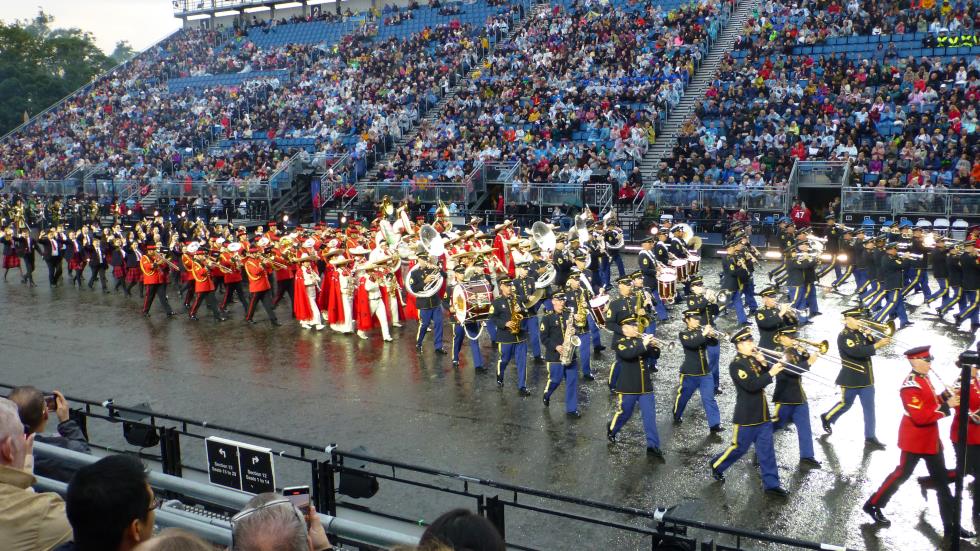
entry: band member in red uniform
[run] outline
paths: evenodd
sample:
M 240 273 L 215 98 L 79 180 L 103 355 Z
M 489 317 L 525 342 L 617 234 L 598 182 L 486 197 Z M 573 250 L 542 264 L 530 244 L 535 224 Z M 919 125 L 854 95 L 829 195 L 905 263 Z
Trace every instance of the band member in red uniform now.
M 222 272 L 225 286 L 225 292 L 220 307 L 223 312 L 227 312 L 227 307 L 233 294 L 237 296 L 247 316 L 247 303 L 242 286 L 242 277 L 240 261 L 240 252 L 243 246 L 238 242 L 231 242 L 227 247 L 220 255 L 219 261 L 226 271 Z
M 954 503 L 946 482 L 947 476 L 939 434 L 938 421 L 950 414 L 950 409 L 959 406 L 959 397 L 948 393 L 938 394 L 927 377 L 933 361 L 929 345 L 906 350 L 905 355 L 913 369 L 903 383 L 900 394 L 905 411 L 899 429 L 898 445 L 901 450 L 900 462 L 894 471 L 886 477 L 880 488 L 864 503 L 863 510 L 878 524 L 886 526 L 892 524 L 884 515 L 882 510 L 902 484 L 909 478 L 920 460 L 924 460 L 931 480 L 937 489 L 941 517 L 944 525 L 944 541 L 948 542 L 957 535 L 951 533 L 954 522 Z M 961 529 L 961 537 L 972 537 L 971 533 Z
M 245 318 L 249 323 L 258 323 L 253 320 L 256 304 L 261 302 L 273 326 L 281 325 L 276 316 L 271 301 L 271 285 L 269 279 L 269 271 L 272 267 L 271 263 L 261 255 L 262 251 L 257 245 L 249 248 L 247 257 L 244 263 L 244 267 L 249 284 L 250 299 Z
M 493 243 L 494 255 L 500 262 L 507 271 L 507 276 L 512 279 L 515 274 L 515 267 L 512 253 L 508 244 L 515 236 L 512 227 L 513 222 L 508 220 L 503 223 L 495 227 L 496 233 Z
M 146 254 L 141 257 L 139 261 L 140 269 L 145 290 L 142 312 L 145 317 L 150 317 L 150 309 L 159 291 L 160 302 L 168 317 L 176 315 L 168 302 L 165 291 L 166 275 L 164 269 L 165 261 L 159 256 L 155 245 L 148 245 Z
M 183 298 L 183 305 L 186 311 L 190 308 L 194 293 L 194 279 L 192 275 L 193 261 L 193 257 L 200 245 L 196 242 L 185 242 L 183 251 L 181 255 L 181 264 L 183 269 L 180 273 L 181 286 L 180 291 Z
M 195 254 L 192 264 L 191 270 L 194 281 L 195 299 L 189 313 L 190 319 L 198 321 L 197 312 L 203 299 L 214 317 L 215 321 L 220 322 L 228 319 L 219 311 L 214 294 L 215 286 L 211 274 L 211 269 L 214 263 L 209 261 L 205 251 L 199 249 Z
M 290 258 L 290 248 L 293 242 L 287 237 L 281 239 L 277 247 L 273 248 L 273 254 L 275 262 L 285 267 L 275 271 L 276 289 L 276 294 L 272 302 L 273 307 L 276 307 L 285 294 L 289 294 L 291 306 L 295 299 L 294 294 L 294 279 L 295 271 Z

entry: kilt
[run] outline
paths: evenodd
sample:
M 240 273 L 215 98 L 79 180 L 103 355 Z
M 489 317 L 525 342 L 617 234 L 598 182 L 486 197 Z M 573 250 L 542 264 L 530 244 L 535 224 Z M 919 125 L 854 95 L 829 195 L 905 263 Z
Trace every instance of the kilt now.
M 3 268 L 6 269 L 16 268 L 21 265 L 21 261 L 19 257 L 15 255 L 3 255 Z
M 125 275 L 127 283 L 137 283 L 142 281 L 142 274 L 140 268 L 135 267 L 131 267 L 126 269 Z
M 124 266 L 120 265 L 113 267 L 113 271 L 112 273 L 114 278 L 119 279 L 124 278 L 126 274 Z

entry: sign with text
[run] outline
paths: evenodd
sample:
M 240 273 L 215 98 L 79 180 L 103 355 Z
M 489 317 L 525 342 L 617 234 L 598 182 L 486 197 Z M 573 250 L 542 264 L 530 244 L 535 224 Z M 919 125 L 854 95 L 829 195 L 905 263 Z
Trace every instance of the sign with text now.
M 272 453 L 270 449 L 218 437 L 209 437 L 205 440 L 206 446 L 209 480 L 213 484 L 253 494 L 275 491 L 275 477 Z

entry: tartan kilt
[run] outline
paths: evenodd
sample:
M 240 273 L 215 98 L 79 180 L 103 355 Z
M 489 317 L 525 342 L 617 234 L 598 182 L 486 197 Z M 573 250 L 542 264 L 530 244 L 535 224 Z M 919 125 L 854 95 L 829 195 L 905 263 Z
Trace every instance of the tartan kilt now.
M 21 261 L 19 257 L 15 255 L 3 255 L 3 269 L 10 269 L 19 267 L 21 265 Z
M 142 274 L 140 268 L 135 267 L 131 267 L 126 269 L 125 275 L 127 283 L 137 283 L 142 281 Z
M 114 278 L 119 279 L 124 278 L 126 274 L 124 266 L 120 265 L 113 267 L 113 271 L 112 273 Z

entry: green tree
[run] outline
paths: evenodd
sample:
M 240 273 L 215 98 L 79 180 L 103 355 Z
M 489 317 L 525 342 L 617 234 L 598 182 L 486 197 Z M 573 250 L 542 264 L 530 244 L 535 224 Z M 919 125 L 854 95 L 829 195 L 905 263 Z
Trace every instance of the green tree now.
M 23 122 L 24 115 L 33 116 L 90 81 L 99 74 L 111 68 L 115 63 L 96 46 L 91 34 L 76 28 L 54 29 L 50 26 L 54 18 L 40 10 L 33 20 L 16 21 L 11 24 L 0 23 L 0 136 Z
M 119 64 L 129 60 L 137 55 L 137 53 L 132 47 L 128 41 L 123 40 L 117 42 L 113 51 L 109 56 L 113 61 L 114 63 Z

